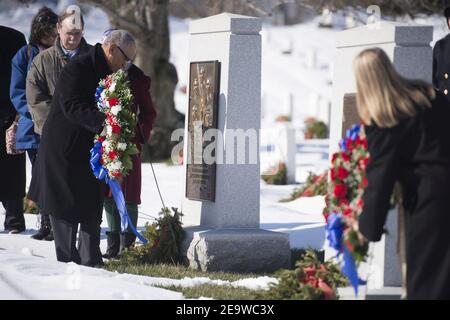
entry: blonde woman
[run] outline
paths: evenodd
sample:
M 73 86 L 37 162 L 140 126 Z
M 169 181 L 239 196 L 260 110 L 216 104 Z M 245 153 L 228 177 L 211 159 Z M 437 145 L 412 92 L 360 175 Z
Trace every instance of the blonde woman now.
M 406 260 L 407 264 L 407 299 L 450 299 L 450 122 L 450 108 L 443 94 L 435 91 L 430 84 L 405 79 L 397 73 L 385 52 L 377 48 L 362 51 L 354 60 L 354 69 L 357 86 L 357 102 L 359 114 L 366 127 L 370 159 L 366 171 L 368 182 L 364 195 L 364 208 L 360 217 L 359 226 L 361 232 L 369 241 L 380 241 L 389 208 L 390 197 L 396 180 L 401 184 L 403 191 L 403 203 L 405 211 Z

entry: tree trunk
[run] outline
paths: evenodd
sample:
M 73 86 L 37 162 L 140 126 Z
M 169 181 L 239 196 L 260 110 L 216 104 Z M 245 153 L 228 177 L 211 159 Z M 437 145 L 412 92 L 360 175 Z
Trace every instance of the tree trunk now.
M 149 144 L 144 145 L 142 157 L 143 161 L 167 159 L 171 154 L 171 147 L 176 143 L 171 143 L 170 138 L 173 130 L 184 126 L 184 115 L 175 110 L 174 97 L 175 88 L 178 82 L 177 70 L 169 61 L 170 55 L 170 36 L 168 22 L 168 0 L 81 0 L 85 2 L 95 4 L 106 12 L 113 27 L 129 31 L 135 38 L 137 46 L 137 55 L 134 63 L 152 78 L 151 92 L 157 115 Z

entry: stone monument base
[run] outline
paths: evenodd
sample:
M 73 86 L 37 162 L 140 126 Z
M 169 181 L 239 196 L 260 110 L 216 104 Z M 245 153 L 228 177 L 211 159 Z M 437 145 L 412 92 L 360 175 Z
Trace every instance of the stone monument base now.
M 290 267 L 290 258 L 291 254 L 290 250 L 289 237 L 287 234 L 258 229 L 213 229 L 201 226 L 185 227 L 185 238 L 182 245 L 182 252 L 186 261 L 190 267 L 198 270 L 207 271 L 246 272 L 273 272 L 279 269 Z

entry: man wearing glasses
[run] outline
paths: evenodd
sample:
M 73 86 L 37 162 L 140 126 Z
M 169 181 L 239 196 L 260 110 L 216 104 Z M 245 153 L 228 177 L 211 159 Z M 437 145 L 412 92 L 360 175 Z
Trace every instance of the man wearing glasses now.
M 56 85 L 49 114 L 42 129 L 41 142 L 35 165 L 37 174 L 32 176 L 29 193 L 29 197 L 41 206 L 42 210 L 49 213 L 54 236 L 57 260 L 63 262 L 71 261 L 87 266 L 97 266 L 103 263 L 100 250 L 100 226 L 102 217 L 104 196 L 105 192 L 103 183 L 96 179 L 90 166 L 90 151 L 93 145 L 94 136 L 104 131 L 105 114 L 98 110 L 95 100 L 95 94 L 99 81 L 114 72 L 126 67 L 127 63 L 124 53 L 128 57 L 136 57 L 136 46 L 134 38 L 125 30 L 117 30 L 109 35 L 103 44 L 98 43 L 85 54 L 75 57 L 62 69 Z
M 133 113 L 137 114 L 137 121 L 133 143 L 135 143 L 140 152 L 143 144 L 148 143 L 156 114 L 150 93 L 151 79 L 139 68 L 133 64 L 134 53 L 133 46 L 123 47 L 120 45 L 114 45 L 114 40 L 115 34 L 119 35 L 121 32 L 114 29 L 109 29 L 104 34 L 103 44 L 110 46 L 111 57 L 114 57 L 121 69 L 127 72 L 134 103 L 131 107 Z M 127 248 L 134 245 L 136 237 L 130 229 L 121 232 L 120 216 L 117 209 L 116 205 L 109 192 L 106 197 L 104 203 L 104 207 L 109 229 L 106 233 L 107 237 L 107 249 L 103 257 L 109 259 L 117 257 Z M 133 168 L 121 183 L 121 187 L 123 191 L 125 199 L 127 211 L 132 221 L 133 225 L 137 226 L 138 216 L 138 206 L 141 202 L 141 155 L 139 153 L 132 156 Z
M 55 89 L 57 80 L 62 69 L 71 59 L 80 54 L 87 53 L 91 45 L 87 44 L 83 36 L 84 21 L 82 15 L 79 13 L 79 19 L 75 19 L 76 12 L 71 12 L 65 11 L 58 19 L 57 28 L 58 36 L 53 46 L 40 54 L 34 60 L 27 76 L 26 87 L 26 93 L 27 101 L 34 125 L 34 132 L 41 135 L 43 126 L 47 118 Z M 37 240 L 54 240 L 48 213 L 41 212 L 41 219 L 40 227 L 37 233 L 31 237 Z M 78 21 L 78 25 L 74 22 Z

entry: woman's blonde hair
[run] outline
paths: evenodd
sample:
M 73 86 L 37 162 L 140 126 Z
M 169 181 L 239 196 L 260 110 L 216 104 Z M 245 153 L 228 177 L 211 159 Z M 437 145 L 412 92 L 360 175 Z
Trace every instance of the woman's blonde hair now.
M 404 78 L 398 74 L 386 53 L 382 49 L 376 48 L 363 50 L 354 60 L 353 65 L 357 87 L 357 107 L 359 115 L 362 120 L 366 125 L 371 125 L 373 121 L 378 127 L 389 128 L 398 124 L 401 118 L 410 117 L 414 116 L 417 112 L 419 108 L 431 107 L 431 100 L 435 98 L 435 93 L 432 86 L 422 81 L 410 80 Z

